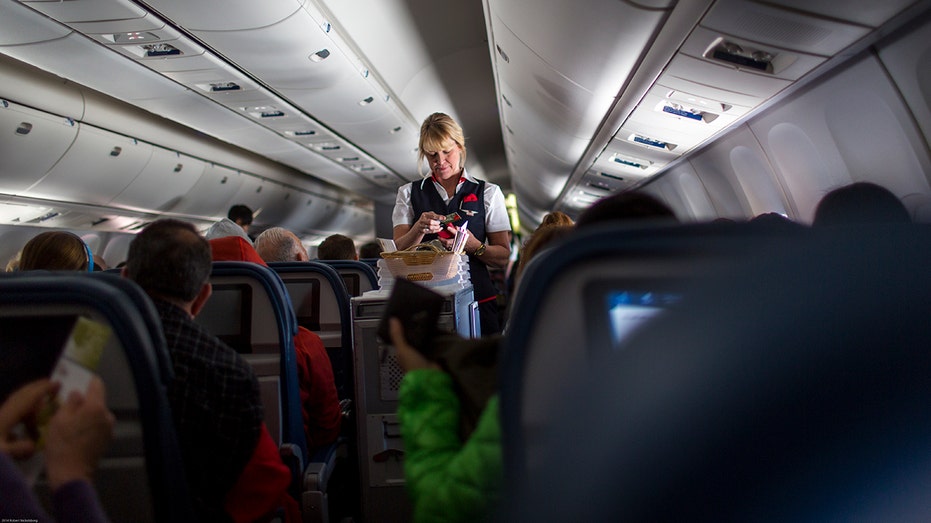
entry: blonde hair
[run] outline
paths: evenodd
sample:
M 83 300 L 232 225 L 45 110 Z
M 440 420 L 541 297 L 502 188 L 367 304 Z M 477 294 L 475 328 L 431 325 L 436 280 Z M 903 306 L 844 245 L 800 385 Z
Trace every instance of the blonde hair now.
M 48 270 L 71 270 L 80 271 L 87 270 L 89 263 L 89 252 L 83 240 L 75 234 L 65 231 L 48 231 L 39 234 L 26 243 L 22 251 L 19 268 L 21 271 L 41 269 Z
M 567 215 L 560 211 L 554 211 L 545 215 L 542 220 L 540 227 L 556 225 L 574 226 L 574 221 Z
M 422 168 L 424 161 L 429 154 L 442 150 L 447 140 L 451 139 L 457 144 L 461 152 L 459 169 L 465 165 L 467 153 L 463 131 L 457 122 L 446 114 L 437 112 L 430 115 L 423 121 L 420 133 L 418 159 L 418 172 L 423 178 Z

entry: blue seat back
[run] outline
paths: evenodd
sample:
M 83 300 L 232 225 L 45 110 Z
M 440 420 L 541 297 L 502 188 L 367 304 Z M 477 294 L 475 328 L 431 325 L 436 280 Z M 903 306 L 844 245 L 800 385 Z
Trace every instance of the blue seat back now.
M 362 261 L 352 260 L 318 260 L 336 269 L 343 279 L 350 297 L 354 297 L 359 296 L 365 292 L 379 288 L 376 270 L 370 265 Z
M 55 273 L 38 271 L 0 275 L 0 321 L 4 335 L 0 342 L 4 364 L 4 389 L 43 376 L 57 360 L 74 320 L 81 315 L 111 327 L 112 335 L 104 350 L 97 372 L 107 386 L 107 405 L 117 418 L 114 436 L 98 468 L 94 482 L 101 501 L 110 518 L 115 521 L 191 521 L 194 516 L 173 421 L 165 389 L 171 378 L 170 359 L 154 307 L 140 288 L 130 281 L 98 273 Z M 22 350 L 28 350 L 28 366 L 11 364 Z
M 352 353 L 353 349 L 350 298 L 342 277 L 333 267 L 324 263 L 316 262 L 275 262 L 268 265 L 280 276 L 288 290 L 292 300 L 299 324 L 320 336 L 330 357 L 339 399 L 354 398 L 353 362 Z
M 195 320 L 243 355 L 252 366 L 259 381 L 265 413 L 265 422 L 276 444 L 288 443 L 298 446 L 302 456 L 307 456 L 293 338 L 297 333 L 297 323 L 287 290 L 275 272 L 266 267 L 250 262 L 220 261 L 214 262 L 210 280 L 214 292 Z
M 611 290 L 674 299 L 695 279 L 716 263 L 751 250 L 753 246 L 803 233 L 797 229 L 777 229 L 755 224 L 704 224 L 640 227 L 621 224 L 589 226 L 542 253 L 527 265 L 513 299 L 513 311 L 507 326 L 507 336 L 500 362 L 502 429 L 506 472 L 514 481 L 543 467 L 539 444 L 553 426 L 553 408 L 562 398 L 564 386 L 589 372 L 591 361 L 600 353 L 609 351 L 612 344 L 608 298 Z

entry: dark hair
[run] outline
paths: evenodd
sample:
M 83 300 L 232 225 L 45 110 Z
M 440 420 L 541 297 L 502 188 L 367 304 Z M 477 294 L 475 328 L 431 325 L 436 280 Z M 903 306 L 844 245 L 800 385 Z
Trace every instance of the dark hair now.
M 576 222 L 576 226 L 581 227 L 595 223 L 618 221 L 647 220 L 678 222 L 673 211 L 661 201 L 647 194 L 639 192 L 625 192 L 604 198 L 596 202 L 582 213 Z
M 519 258 L 517 267 L 515 271 L 515 277 L 519 277 L 528 263 L 539 253 L 571 234 L 575 229 L 572 225 L 558 224 L 556 225 L 542 225 L 536 229 L 530 237 L 523 245 L 519 254 Z
M 78 235 L 65 231 L 48 231 L 39 234 L 27 242 L 22 251 L 18 270 L 22 271 L 39 269 L 44 270 L 62 270 L 87 271 L 92 254 L 84 241 Z
M 815 211 L 813 226 L 829 226 L 874 223 L 908 223 L 912 221 L 908 211 L 902 202 L 889 190 L 876 184 L 868 182 L 858 182 L 834 190 L 826 194 L 819 203 Z
M 253 211 L 248 207 L 242 204 L 238 204 L 232 206 L 229 210 L 227 218 L 241 225 L 250 225 L 253 220 Z
M 150 295 L 181 300 L 187 302 L 192 301 L 209 278 L 212 267 L 211 249 L 207 240 L 201 236 L 195 227 L 190 223 L 173 219 L 161 219 L 147 226 L 132 241 L 129 248 L 125 269 L 127 277 L 137 283 Z
M 359 257 L 368 259 L 373 258 L 378 258 L 380 254 L 383 250 L 381 246 L 378 242 L 374 241 L 370 241 L 363 244 L 359 247 Z
M 339 234 L 335 234 L 328 237 L 318 246 L 317 255 L 318 259 L 323 260 L 355 260 L 357 255 L 355 245 L 352 239 L 346 236 Z

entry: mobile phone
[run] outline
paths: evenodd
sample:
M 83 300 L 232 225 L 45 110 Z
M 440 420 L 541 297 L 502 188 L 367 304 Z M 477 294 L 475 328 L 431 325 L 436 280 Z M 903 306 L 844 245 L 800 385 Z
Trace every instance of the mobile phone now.
M 419 352 L 428 358 L 432 357 L 433 348 L 432 341 L 437 332 L 437 325 L 444 300 L 443 296 L 430 290 L 424 286 L 402 278 L 396 278 L 393 288 L 380 321 L 377 332 L 382 341 L 389 344 L 392 342 L 389 329 L 389 318 L 396 317 L 401 321 L 407 341 Z

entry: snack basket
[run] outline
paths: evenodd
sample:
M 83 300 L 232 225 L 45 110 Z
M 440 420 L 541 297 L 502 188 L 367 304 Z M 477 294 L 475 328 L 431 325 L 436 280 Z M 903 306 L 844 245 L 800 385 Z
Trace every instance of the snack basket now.
M 433 245 L 427 244 L 418 244 L 406 250 L 381 253 L 381 257 L 384 259 L 391 274 L 396 277 L 402 277 L 412 281 L 446 280 L 453 277 L 458 271 L 458 266 L 461 256 L 453 252 L 443 250 Z

